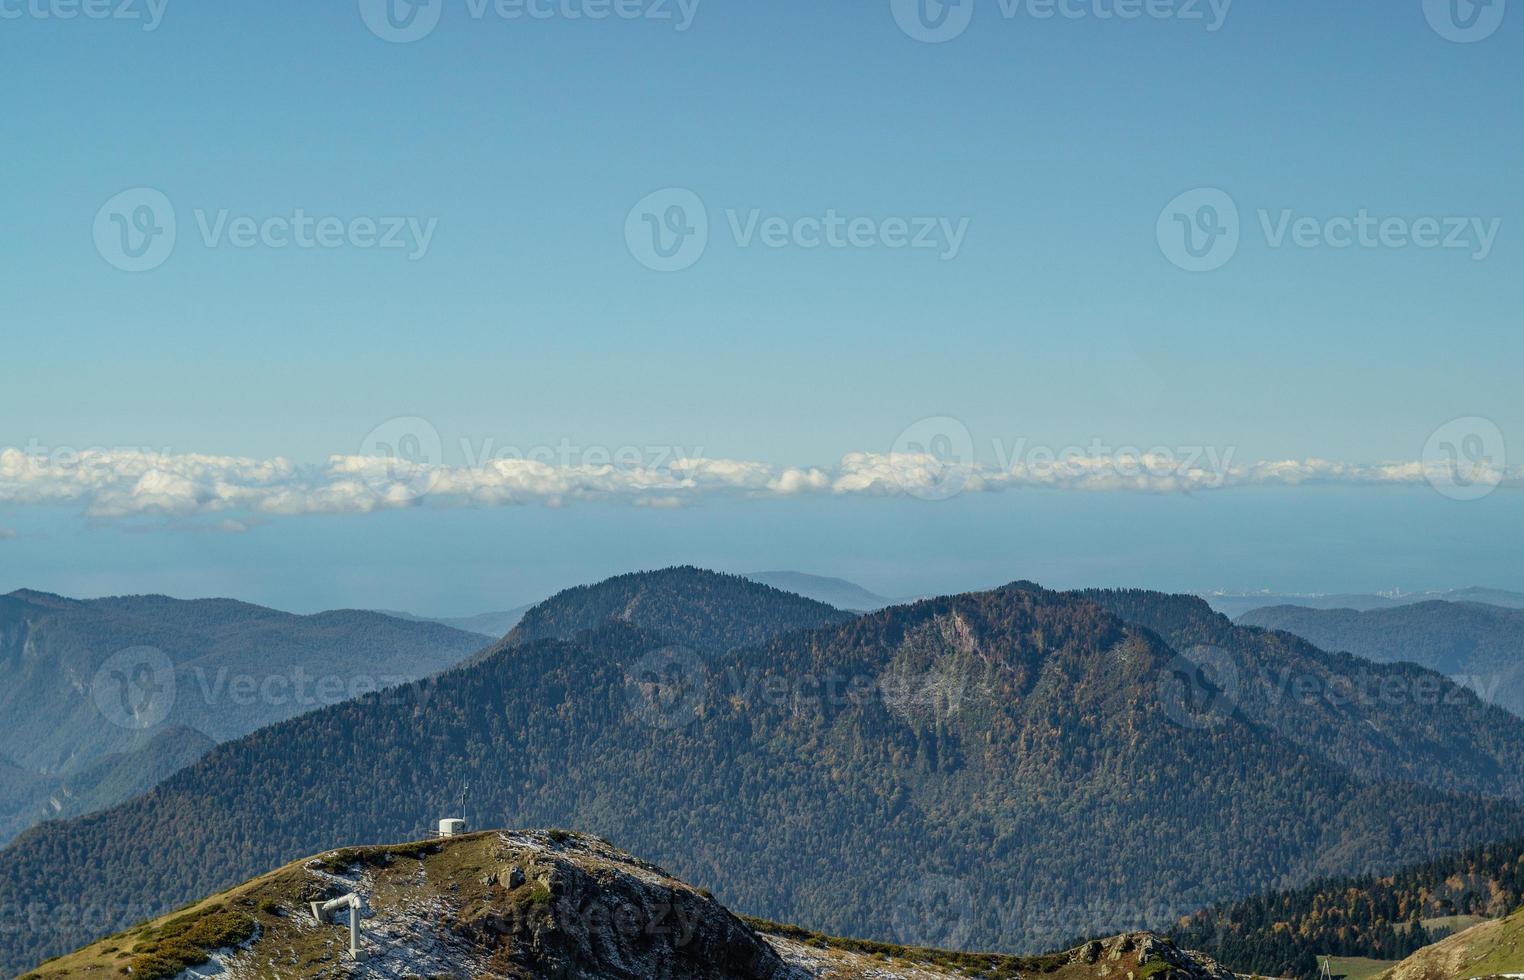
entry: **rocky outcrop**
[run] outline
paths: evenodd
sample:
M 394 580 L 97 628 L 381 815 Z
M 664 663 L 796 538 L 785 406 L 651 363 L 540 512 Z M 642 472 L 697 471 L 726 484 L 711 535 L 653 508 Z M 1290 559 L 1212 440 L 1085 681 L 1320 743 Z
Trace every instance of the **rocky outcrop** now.
M 710 896 L 673 878 L 658 868 L 625 855 L 600 840 L 573 835 L 502 835 L 496 857 L 500 866 L 486 875 L 489 899 L 478 911 L 460 916 L 451 926 L 457 934 L 491 954 L 491 966 L 507 975 L 565 978 L 630 978 L 771 980 L 787 975 L 784 963 L 771 947 Z
M 1070 951 L 1067 958 L 1070 966 L 1088 967 L 1091 975 L 1120 980 L 1234 980 L 1234 974 L 1203 953 L 1184 950 L 1168 939 L 1149 933 L 1128 933 L 1105 940 L 1094 940 Z

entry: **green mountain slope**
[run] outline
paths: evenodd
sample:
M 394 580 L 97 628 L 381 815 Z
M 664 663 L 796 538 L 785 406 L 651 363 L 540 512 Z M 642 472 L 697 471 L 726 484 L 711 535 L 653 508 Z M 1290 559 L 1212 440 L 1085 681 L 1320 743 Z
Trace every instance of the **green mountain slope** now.
M 0 842 L 49 812 L 38 805 L 61 792 L 64 800 L 105 806 L 147 789 L 171 762 L 193 760 L 206 745 L 164 738 L 165 733 L 193 731 L 216 742 L 238 737 L 260 727 L 363 692 L 426 676 L 458 663 L 485 644 L 481 637 L 435 624 L 405 622 L 372 613 L 334 612 L 302 617 L 228 600 L 182 601 L 156 595 L 83 601 L 23 590 L 0 599 L 0 754 L 33 778 L 30 796 L 8 798 L 9 818 L 0 818 Z M 90 771 L 109 762 L 113 775 Z M 79 812 L 67 804 L 54 813 Z
M 105 756 L 84 770 L 67 777 L 49 777 L 0 761 L 0 841 L 7 841 L 43 819 L 61 819 L 100 810 L 143 793 L 173 773 L 196 761 L 217 743 L 200 733 L 184 727 L 171 727 L 156 733 L 148 743 L 134 750 Z
M 1418 951 L 1379 976 L 1376 980 L 1466 980 L 1473 977 L 1516 976 L 1524 973 L 1524 909 L 1508 917 L 1479 924 Z
M 1155 631 L 1184 656 L 1179 666 L 1199 709 L 1188 713 L 1207 724 L 1228 711 L 1366 779 L 1411 782 L 1448 792 L 1524 799 L 1524 722 L 1440 674 L 1412 664 L 1379 664 L 1344 653 L 1329 653 L 1296 636 L 1233 623 L 1198 598 L 1141 591 L 1098 590 L 1084 593 L 1123 619 Z M 1207 698 L 1200 681 L 1210 678 L 1223 693 Z
M 1178 724 L 1161 692 L 1176 655 L 1152 633 L 1127 625 L 1086 599 L 1023 586 L 920 603 L 709 657 L 670 655 L 671 639 L 616 622 L 569 640 L 528 641 L 410 690 L 372 695 L 282 723 L 221 747 L 145 796 L 106 813 L 37 828 L 0 853 L 0 903 L 62 903 L 86 887 L 102 899 L 101 932 L 145 916 L 144 896 L 166 908 L 327 845 L 336 827 L 369 840 L 418 837 L 423 817 L 459 808 L 518 826 L 583 826 L 649 855 L 742 910 L 831 932 L 1013 951 L 1049 948 L 1066 938 L 1169 922 L 1203 904 L 1347 870 L 1378 871 L 1451 847 L 1524 832 L 1520 806 L 1361 778 L 1269 730 L 1233 715 L 1205 728 Z M 16 931 L 10 969 L 89 939 L 91 926 L 45 918 Z M 931 919 L 904 911 L 939 908 Z
M 783 633 L 847 621 L 855 615 L 816 601 L 740 577 L 690 567 L 680 567 L 623 575 L 595 584 L 566 590 L 530 609 L 505 640 L 505 645 L 520 645 L 541 639 L 567 638 L 613 621 L 665 635 L 707 655 L 761 642 Z
M 1475 602 L 1445 602 L 1435 601 L 1365 612 L 1350 610 L 1310 610 L 1285 605 L 1254 610 L 1239 618 L 1241 623 L 1292 633 L 1326 649 L 1346 651 L 1381 663 L 1408 661 L 1459 679 L 1483 698 L 1524 716 L 1524 609 L 1511 609 Z
M 140 794 L 201 757 L 215 746 L 215 742 L 196 730 L 182 727 L 170 727 L 160 731 L 144 746 L 131 752 L 109 755 L 74 775 L 61 779 L 50 795 L 45 816 L 49 819 L 59 819 L 94 812 Z
M 0 755 L 0 841 L 15 835 L 5 833 L 6 828 L 14 827 L 16 832 L 37 822 L 38 817 L 45 805 L 45 799 L 54 782 L 41 774 L 21 766 Z

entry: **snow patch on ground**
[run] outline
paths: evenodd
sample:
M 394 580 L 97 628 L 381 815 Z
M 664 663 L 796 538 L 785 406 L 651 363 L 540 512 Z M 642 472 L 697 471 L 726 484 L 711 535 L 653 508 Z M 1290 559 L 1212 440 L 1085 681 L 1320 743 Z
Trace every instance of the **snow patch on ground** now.
M 240 947 L 220 949 L 212 953 L 209 962 L 195 967 L 188 968 L 176 977 L 175 980 L 206 980 L 210 978 L 225 980 L 232 975 L 230 971 L 233 964 L 237 962 L 262 938 L 263 930 L 256 925 L 254 936 Z
M 531 836 L 520 832 L 506 832 L 499 835 L 500 841 L 512 847 L 540 852 L 549 850 L 543 843 Z
M 336 922 L 318 924 L 306 909 L 295 911 L 292 921 L 304 935 L 320 932 L 326 967 L 323 976 L 393 980 L 437 976 L 475 975 L 486 970 L 487 957 L 443 926 L 456 910 L 445 899 L 420 895 L 376 909 L 369 900 L 376 888 L 375 875 L 371 870 L 340 876 L 317 865 L 305 868 L 314 879 L 361 896 L 360 948 L 365 957 L 357 963 L 349 958 L 349 934 L 347 913 Z M 247 950 L 220 959 L 218 973 L 187 974 L 176 980 L 195 980 L 203 976 L 224 980 L 258 980 L 282 974 L 283 960 L 294 951 L 273 949 Z M 428 877 L 421 863 L 416 878 L 420 884 Z

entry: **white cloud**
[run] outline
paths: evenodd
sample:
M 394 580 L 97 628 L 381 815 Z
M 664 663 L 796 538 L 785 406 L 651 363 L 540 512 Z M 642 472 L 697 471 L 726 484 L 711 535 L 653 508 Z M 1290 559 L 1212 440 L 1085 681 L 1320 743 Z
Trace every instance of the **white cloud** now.
M 16 531 L 4 527 L 0 527 L 0 541 L 17 539 L 18 535 Z
M 646 507 L 674 507 L 710 496 L 789 497 L 804 495 L 941 497 L 961 493 L 1037 490 L 1185 493 L 1244 487 L 1365 486 L 1420 486 L 1444 475 L 1419 462 L 1360 464 L 1317 459 L 1266 461 L 1237 465 L 1204 452 L 1112 454 L 1031 453 L 1006 466 L 951 465 L 925 453 L 849 453 L 833 468 L 779 466 L 763 462 L 684 457 L 656 465 L 613 466 L 499 458 L 473 467 L 399 465 L 381 457 L 335 456 L 319 466 L 300 466 L 279 458 L 269 460 L 124 449 L 102 449 L 71 453 L 47 453 L 0 449 L 0 506 L 76 504 L 92 519 L 219 516 L 224 530 L 240 531 L 265 515 L 360 513 L 417 506 L 565 505 L 586 500 L 628 501 Z M 1496 486 L 1524 487 L 1524 469 L 1485 469 L 1476 478 Z

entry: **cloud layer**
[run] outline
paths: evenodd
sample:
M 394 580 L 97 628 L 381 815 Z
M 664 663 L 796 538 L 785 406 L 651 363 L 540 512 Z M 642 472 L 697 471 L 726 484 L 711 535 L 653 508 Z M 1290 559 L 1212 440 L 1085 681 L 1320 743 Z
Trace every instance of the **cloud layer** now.
M 302 466 L 280 458 L 267 460 L 129 449 L 102 449 L 53 454 L 0 449 L 0 507 L 52 504 L 78 505 L 91 518 L 222 516 L 227 527 L 244 526 L 231 517 L 355 513 L 419 506 L 561 505 L 582 500 L 622 500 L 645 506 L 672 507 L 719 495 L 769 498 L 820 495 L 943 499 L 961 494 L 1027 490 L 1187 493 L 1245 487 L 1356 486 L 1453 486 L 1457 471 L 1443 462 L 1361 464 L 1312 459 L 1235 464 L 1209 453 L 1029 454 L 1005 467 L 954 463 L 927 452 L 850 453 L 832 468 L 780 466 L 762 462 L 700 458 L 669 458 L 657 465 L 557 463 L 520 458 L 492 460 L 475 466 L 416 465 L 379 456 L 332 456 L 324 465 Z M 1483 465 L 1464 471 L 1464 482 L 1490 487 L 1524 487 L 1524 471 Z

